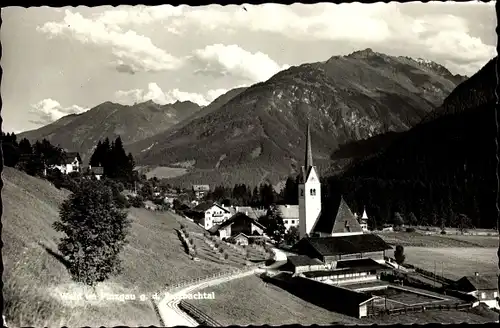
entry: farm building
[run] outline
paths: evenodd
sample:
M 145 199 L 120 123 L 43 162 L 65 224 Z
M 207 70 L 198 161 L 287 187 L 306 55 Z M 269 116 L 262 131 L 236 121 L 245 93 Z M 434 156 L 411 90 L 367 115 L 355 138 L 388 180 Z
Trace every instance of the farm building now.
M 243 233 L 239 233 L 238 235 L 234 236 L 228 238 L 228 241 L 233 242 L 238 245 L 248 245 L 249 243 L 249 236 L 248 236 Z
M 372 307 L 372 302 L 377 301 L 378 297 L 337 286 L 331 285 L 327 285 L 318 281 L 300 276 L 292 276 L 285 273 L 281 273 L 271 277 L 267 277 L 268 281 L 313 304 L 324 308 L 330 311 L 341 313 L 358 318 L 367 317 L 369 308 Z
M 498 275 L 481 275 L 476 273 L 476 275 L 472 276 L 465 276 L 454 283 L 456 289 L 467 293 L 474 296 L 478 299 L 480 303 L 484 303 L 492 308 L 500 309 L 497 299 L 498 297 Z
M 288 271 L 292 271 L 295 275 L 303 272 L 321 270 L 326 268 L 325 264 L 321 261 L 315 258 L 311 258 L 307 256 L 303 255 L 297 255 L 295 256 L 287 256 L 287 262 L 283 268 Z
M 220 205 L 214 202 L 203 202 L 193 208 L 187 213 L 194 221 L 208 230 L 214 226 L 222 223 L 230 218 L 231 214 L 229 211 Z
M 288 230 L 293 226 L 298 228 L 299 226 L 299 206 L 297 205 L 278 205 L 277 208 L 283 219 L 283 220 L 286 230 Z
M 386 272 L 392 269 L 369 258 L 368 259 L 350 260 L 337 262 L 335 268 L 330 270 L 321 270 L 304 272 L 303 275 L 308 278 L 330 284 L 337 285 L 370 282 L 379 280 L 379 276 L 382 272 Z
M 61 173 L 66 174 L 68 174 L 74 172 L 80 172 L 80 169 L 82 162 L 80 155 L 76 152 L 67 152 L 69 153 L 65 153 L 61 162 L 50 167 L 52 169 L 58 169 Z
M 193 191 L 196 199 L 200 199 L 204 197 L 210 190 L 210 189 L 209 185 L 193 185 L 192 188 Z
M 247 236 L 263 236 L 265 228 L 259 223 L 255 220 L 242 213 L 237 213 L 229 219 L 217 225 L 212 227 L 209 231 L 213 234 L 217 235 L 221 238 L 227 238 L 235 236 L 241 233 L 245 234 Z
M 97 166 L 96 168 L 95 166 L 93 167 L 89 165 L 90 166 L 86 167 L 82 170 L 86 176 L 94 176 L 97 180 L 101 180 L 102 177 L 104 172 L 103 167 Z

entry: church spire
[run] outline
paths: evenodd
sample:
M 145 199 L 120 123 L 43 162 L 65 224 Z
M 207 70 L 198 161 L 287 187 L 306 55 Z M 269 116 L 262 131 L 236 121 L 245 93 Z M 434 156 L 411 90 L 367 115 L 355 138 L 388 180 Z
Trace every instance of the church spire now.
M 307 122 L 306 146 L 305 163 L 304 169 L 305 167 L 306 172 L 308 171 L 311 166 L 313 166 L 312 151 L 311 145 L 310 128 L 309 119 Z

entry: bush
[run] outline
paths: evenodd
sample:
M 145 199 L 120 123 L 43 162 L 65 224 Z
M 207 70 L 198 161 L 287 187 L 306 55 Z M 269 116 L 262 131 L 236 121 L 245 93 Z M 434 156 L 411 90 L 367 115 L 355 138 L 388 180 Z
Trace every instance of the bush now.
M 404 251 L 404 247 L 401 245 L 397 245 L 395 250 L 394 255 L 396 262 L 396 263 L 400 265 L 404 263 L 405 258 Z
M 113 195 L 111 189 L 101 183 L 89 180 L 82 183 L 76 192 L 70 195 L 60 208 L 60 219 L 52 225 L 56 231 L 62 232 L 67 236 L 60 240 L 58 248 L 68 263 L 68 269 L 74 280 L 91 286 L 121 272 L 121 265 L 120 252 L 126 244 L 126 235 L 131 224 L 126 212 L 113 206 Z
M 140 208 L 144 207 L 144 202 L 142 197 L 138 195 L 139 196 L 132 197 L 130 198 L 130 202 L 131 206 L 135 207 L 136 208 Z
M 192 246 L 193 243 L 193 239 L 191 238 L 190 237 L 189 241 Z
M 410 232 L 409 233 L 417 231 L 414 229 L 416 228 L 410 227 L 408 228 L 406 228 L 406 232 Z
M 446 231 L 444 230 L 443 230 L 439 233 L 442 235 L 446 235 Z
M 227 260 L 229 256 L 228 253 L 225 253 L 224 256 L 225 259 Z
M 131 206 L 130 202 L 128 200 L 124 195 L 120 194 L 119 194 L 114 197 L 115 203 L 118 208 L 130 208 Z
M 221 247 L 219 250 L 220 253 L 223 253 L 224 251 Z

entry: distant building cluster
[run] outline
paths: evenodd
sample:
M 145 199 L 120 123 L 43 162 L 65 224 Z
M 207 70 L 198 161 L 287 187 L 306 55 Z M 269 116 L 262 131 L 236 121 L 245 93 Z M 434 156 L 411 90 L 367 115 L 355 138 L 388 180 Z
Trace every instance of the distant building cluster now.
M 68 152 L 64 154 L 64 155 L 60 163 L 57 163 L 48 167 L 50 169 L 55 169 L 59 170 L 63 174 L 68 174 L 76 172 L 76 173 L 80 173 L 86 176 L 95 176 L 97 180 L 100 180 L 104 174 L 103 167 L 83 166 L 81 158 L 78 152 Z

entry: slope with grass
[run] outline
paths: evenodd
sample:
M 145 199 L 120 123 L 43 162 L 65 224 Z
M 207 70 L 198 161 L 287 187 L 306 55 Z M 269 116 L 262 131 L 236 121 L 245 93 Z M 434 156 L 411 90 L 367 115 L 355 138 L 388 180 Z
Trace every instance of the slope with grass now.
M 151 298 L 151 293 L 159 292 L 166 285 L 229 270 L 230 266 L 203 260 L 196 262 L 192 261 L 183 250 L 174 230 L 180 226 L 175 217 L 166 212 L 155 212 L 132 208 L 129 214 L 133 222 L 130 234 L 128 238 L 130 242 L 122 253 L 124 270 L 122 274 L 98 285 L 94 291 L 72 282 L 72 281 L 57 252 L 57 243 L 61 235 L 52 228 L 52 224 L 58 219 L 58 206 L 68 197 L 68 192 L 56 189 L 46 181 L 32 177 L 14 169 L 6 167 L 2 174 L 4 185 L 2 192 L 4 211 L 2 219 L 3 223 L 3 256 L 5 271 L 3 275 L 6 319 L 12 326 L 62 326 L 159 325 L 158 318 L 153 309 L 150 301 L 142 301 L 138 298 L 142 293 Z M 135 297 L 135 300 L 110 299 L 111 295 Z M 97 299 L 89 299 L 93 294 Z
M 401 245 L 405 247 L 409 246 L 418 247 L 443 248 L 452 247 L 470 247 L 474 248 L 479 247 L 491 248 L 498 247 L 499 240 L 499 236 L 477 236 L 455 235 L 444 235 L 436 234 L 428 235 L 417 232 L 386 232 L 384 233 L 377 233 L 383 240 L 392 245 Z

